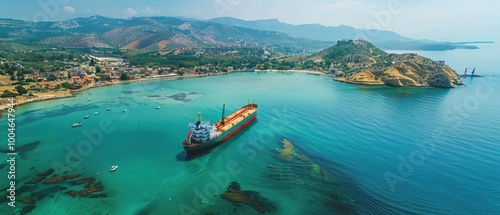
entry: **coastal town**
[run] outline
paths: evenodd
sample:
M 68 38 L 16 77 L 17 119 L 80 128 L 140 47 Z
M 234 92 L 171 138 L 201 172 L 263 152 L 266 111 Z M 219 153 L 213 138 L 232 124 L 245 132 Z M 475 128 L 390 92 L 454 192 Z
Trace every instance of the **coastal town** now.
M 7 98 L 16 97 L 17 105 L 32 102 L 73 96 L 77 92 L 91 88 L 135 81 L 141 81 L 155 79 L 167 79 L 197 77 L 225 74 L 233 72 L 252 72 L 261 70 L 270 71 L 277 71 L 298 69 L 291 65 L 281 64 L 277 66 L 271 66 L 268 64 L 256 64 L 252 67 L 241 67 L 237 69 L 228 65 L 207 65 L 186 67 L 180 66 L 132 66 L 125 59 L 116 57 L 98 57 L 90 55 L 85 55 L 81 57 L 88 60 L 79 63 L 76 58 L 71 61 L 65 62 L 65 69 L 53 71 L 45 71 L 41 69 L 28 68 L 24 66 L 22 61 L 10 61 L 0 58 L 0 110 L 4 110 L 8 103 Z M 316 73 L 323 74 L 321 67 L 315 67 L 314 70 L 307 70 L 311 73 Z
M 25 103 L 43 100 L 73 96 L 75 92 L 95 87 L 105 86 L 129 81 L 165 78 L 174 78 L 182 76 L 186 77 L 193 76 L 201 76 L 206 74 L 196 72 L 204 67 L 198 68 L 187 69 L 183 67 L 179 68 L 161 67 L 130 67 L 127 62 L 120 58 L 96 57 L 89 55 L 90 61 L 79 64 L 71 63 L 71 67 L 65 70 L 49 72 L 36 71 L 26 74 L 22 71 L 25 69 L 22 62 L 9 62 L 4 59 L 0 59 L 0 67 L 6 70 L 11 70 L 12 74 L 6 74 L 0 75 L 0 87 L 1 97 L 0 101 L 1 109 L 5 109 L 8 97 L 16 97 L 17 105 Z M 213 75 L 209 72 L 207 75 Z M 228 71 L 231 72 L 230 66 Z

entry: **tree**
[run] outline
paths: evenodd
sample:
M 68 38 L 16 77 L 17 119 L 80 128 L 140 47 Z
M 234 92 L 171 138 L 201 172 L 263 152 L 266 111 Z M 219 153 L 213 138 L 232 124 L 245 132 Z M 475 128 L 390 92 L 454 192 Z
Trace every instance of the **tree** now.
M 127 73 L 123 72 L 120 77 L 120 80 L 130 80 L 130 77 Z
M 19 79 L 24 79 L 24 75 L 25 75 L 23 71 L 18 71 L 16 75 L 18 78 Z
M 90 66 L 94 66 L 96 63 L 94 58 L 91 58 L 89 65 Z
M 50 75 L 47 79 L 49 81 L 55 81 L 57 79 L 54 75 Z
M 180 76 L 183 76 L 184 72 L 183 71 L 179 71 L 176 73 Z
M 12 67 L 6 67 L 6 70 L 7 74 L 11 75 L 15 75 L 14 74 L 15 69 Z
M 12 97 L 16 97 L 17 95 L 17 94 L 12 92 L 8 90 L 4 90 L 2 94 L 0 96 L 2 98 Z
M 17 85 L 19 86 L 15 86 L 17 87 L 15 88 L 19 95 L 22 95 L 28 93 L 28 90 L 27 90 L 20 85 Z
M 95 71 L 97 72 L 95 73 L 101 73 L 102 72 L 100 67 L 98 66 L 97 66 Z
M 10 79 L 12 81 L 16 80 L 16 78 L 13 74 L 12 76 L 11 74 Z

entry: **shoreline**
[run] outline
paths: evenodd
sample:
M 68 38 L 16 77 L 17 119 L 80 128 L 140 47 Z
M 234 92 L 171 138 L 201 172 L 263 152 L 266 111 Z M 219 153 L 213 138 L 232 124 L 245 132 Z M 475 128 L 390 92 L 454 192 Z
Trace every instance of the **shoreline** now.
M 361 82 L 349 81 L 344 78 L 333 78 L 334 81 L 344 83 L 353 85 L 366 86 L 374 86 L 372 87 L 380 86 L 396 88 L 406 88 L 425 89 L 434 89 L 432 88 L 439 89 L 452 89 L 456 87 L 457 86 L 466 86 L 468 85 L 460 84 L 456 84 L 456 86 L 450 88 L 442 87 L 435 87 L 423 85 L 413 85 L 397 86 L 393 86 L 382 83 L 373 83 Z
M 15 97 L 16 99 L 15 107 L 19 107 L 28 104 L 38 102 L 65 98 L 76 97 L 78 93 L 94 88 L 104 87 L 117 85 L 121 84 L 139 82 L 143 81 L 162 80 L 177 80 L 175 79 L 189 78 L 206 77 L 209 75 L 188 75 L 186 76 L 174 76 L 162 77 L 144 78 L 122 81 L 111 81 L 111 83 L 102 84 L 100 85 L 86 86 L 79 89 L 59 92 L 61 94 L 57 94 L 50 96 L 42 94 L 38 96 L 19 96 Z M 317 75 L 325 75 L 325 73 L 317 71 L 305 70 L 270 70 L 255 70 L 255 72 L 280 72 L 303 73 Z M 3 100 L 7 100 L 9 98 L 1 98 L 0 103 L 0 118 L 3 117 L 4 111 L 8 109 L 8 102 L 4 102 Z M 223 75 L 231 73 L 214 73 L 213 76 Z M 18 97 L 25 98 L 18 100 Z
M 344 78 L 337 78 L 333 77 L 333 80 L 337 82 L 340 82 L 350 84 L 356 85 L 373 86 L 389 86 L 383 83 L 364 82 L 361 82 L 349 81 Z
M 40 94 L 37 96 L 30 96 L 24 95 L 15 97 L 16 99 L 15 107 L 19 107 L 27 104 L 44 101 L 59 99 L 65 98 L 76 97 L 78 93 L 94 88 L 97 88 L 117 85 L 121 84 L 139 82 L 143 81 L 158 80 L 172 80 L 182 78 L 205 77 L 201 75 L 193 75 L 191 76 L 174 76 L 166 77 L 144 78 L 136 79 L 132 80 L 120 81 L 113 81 L 109 83 L 98 85 L 86 86 L 79 89 L 71 90 L 67 90 L 59 92 L 53 95 L 51 94 Z M 9 102 L 6 102 L 8 98 L 1 98 L 0 103 L 0 118 L 2 118 L 4 113 L 8 108 Z
M 289 72 L 296 73 L 303 73 L 317 75 L 326 75 L 327 73 L 322 72 L 318 71 L 308 70 L 299 70 L 295 69 L 285 70 L 277 70 L 273 69 L 263 70 L 257 70 L 256 68 L 255 72 L 276 72 L 281 73 L 279 72 L 285 73 Z

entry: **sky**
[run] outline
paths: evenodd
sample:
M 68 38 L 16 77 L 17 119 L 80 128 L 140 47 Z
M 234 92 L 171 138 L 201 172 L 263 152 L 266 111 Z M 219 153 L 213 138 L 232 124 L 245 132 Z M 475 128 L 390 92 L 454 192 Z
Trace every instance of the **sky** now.
M 87 17 L 95 15 L 117 18 L 121 18 L 145 16 L 179 16 L 206 20 L 211 18 L 228 16 L 247 20 L 268 19 L 276 18 L 283 22 L 294 24 L 304 24 L 315 23 L 330 26 L 347 25 L 363 29 L 377 29 L 394 31 L 402 35 L 417 39 L 426 39 L 451 41 L 480 40 L 500 40 L 500 1 L 494 0 L 457 0 L 453 1 L 445 0 L 84 0 L 0 0 L 0 17 L 7 18 L 21 19 L 31 21 L 57 21 L 80 17 Z

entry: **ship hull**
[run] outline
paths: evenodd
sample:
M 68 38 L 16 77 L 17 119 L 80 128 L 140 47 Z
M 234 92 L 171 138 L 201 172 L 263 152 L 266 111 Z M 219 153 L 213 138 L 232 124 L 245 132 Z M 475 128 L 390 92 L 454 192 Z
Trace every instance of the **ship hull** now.
M 221 134 L 217 137 L 205 143 L 196 145 L 197 146 L 184 146 L 185 151 L 188 153 L 192 153 L 209 149 L 214 147 L 222 143 L 237 133 L 257 118 L 257 112 L 255 111 L 240 122 Z

